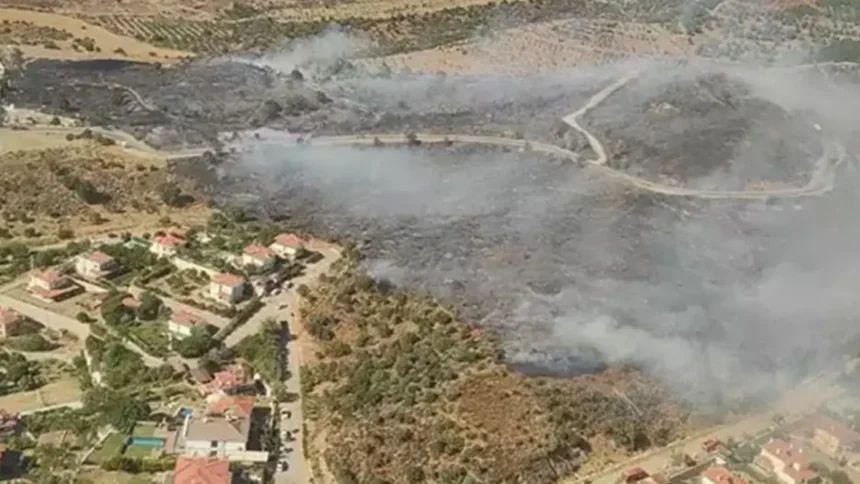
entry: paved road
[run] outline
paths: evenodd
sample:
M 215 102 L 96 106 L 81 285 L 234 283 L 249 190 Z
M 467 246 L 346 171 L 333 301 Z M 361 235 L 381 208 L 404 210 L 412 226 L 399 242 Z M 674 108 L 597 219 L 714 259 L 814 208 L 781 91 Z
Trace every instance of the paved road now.
M 829 374 L 808 381 L 800 385 L 770 406 L 769 410 L 733 423 L 714 428 L 671 445 L 656 449 L 595 474 L 584 476 L 579 476 L 563 481 L 567 484 L 581 484 L 588 480 L 596 484 L 615 484 L 622 471 L 635 466 L 641 467 L 652 473 L 660 472 L 671 464 L 672 456 L 679 453 L 694 455 L 701 453 L 701 443 L 710 438 L 716 438 L 725 441 L 731 438 L 741 441 L 747 436 L 753 436 L 767 431 L 773 424 L 774 417 L 778 414 L 782 416 L 788 421 L 804 416 L 821 405 L 842 395 L 845 391 L 836 383 L 837 375 Z
M 63 315 L 8 296 L 0 293 L 0 306 L 9 308 L 24 316 L 28 317 L 45 325 L 57 331 L 64 330 L 76 335 L 81 341 L 85 341 L 87 337 L 91 334 L 90 326 Z M 139 347 L 133 343 L 128 341 L 123 341 L 124 345 L 129 349 L 139 354 L 143 357 L 143 361 L 147 366 L 154 367 L 160 366 L 164 361 L 149 355 Z
M 339 253 L 333 249 L 328 248 L 324 249 L 313 249 L 320 252 L 323 256 L 322 260 L 306 268 L 305 274 L 291 280 L 293 287 L 284 291 L 279 295 L 264 299 L 265 305 L 255 315 L 225 338 L 224 342 L 226 346 L 231 347 L 239 343 L 244 337 L 255 334 L 259 331 L 262 324 L 266 319 L 285 319 L 298 300 L 296 290 L 302 284 L 308 285 L 314 283 L 321 274 L 327 271 L 333 261 L 339 257 Z M 282 305 L 287 305 L 288 309 L 279 309 Z

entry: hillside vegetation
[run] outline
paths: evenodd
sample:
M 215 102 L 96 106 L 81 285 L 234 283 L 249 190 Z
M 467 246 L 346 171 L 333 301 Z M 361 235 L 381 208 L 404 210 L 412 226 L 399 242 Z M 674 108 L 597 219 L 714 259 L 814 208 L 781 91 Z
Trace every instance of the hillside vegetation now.
M 612 369 L 600 375 L 567 379 L 533 378 L 513 373 L 502 364 L 503 355 L 496 343 L 477 329 L 471 329 L 433 299 L 399 292 L 362 274 L 355 259 L 338 261 L 334 274 L 323 278 L 317 289 L 299 288 L 305 297 L 300 313 L 304 330 L 314 342 L 315 354 L 302 370 L 309 428 L 306 442 L 315 472 L 330 471 L 338 483 L 374 483 L 549 482 L 577 471 L 584 464 L 594 466 L 610 455 L 618 456 L 655 445 L 663 445 L 677 437 L 687 417 L 658 384 L 629 369 Z

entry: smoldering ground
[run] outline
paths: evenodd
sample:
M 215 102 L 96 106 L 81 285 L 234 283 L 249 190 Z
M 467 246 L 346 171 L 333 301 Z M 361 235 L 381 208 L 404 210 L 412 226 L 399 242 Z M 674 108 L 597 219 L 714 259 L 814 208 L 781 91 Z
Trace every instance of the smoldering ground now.
M 676 198 L 635 191 L 593 173 L 568 160 L 553 160 L 536 153 L 508 152 L 476 147 L 358 147 L 296 146 L 292 136 L 267 131 L 258 139 L 246 135 L 239 143 L 239 159 L 224 166 L 221 194 L 228 203 L 252 197 L 268 211 L 288 216 L 293 223 L 321 235 L 365 242 L 366 268 L 373 274 L 410 288 L 430 291 L 457 306 L 467 318 L 501 333 L 510 364 L 533 371 L 566 374 L 597 369 L 606 364 L 632 363 L 665 378 L 691 399 L 713 401 L 740 393 L 764 394 L 781 389 L 838 361 L 860 332 L 856 291 L 860 284 L 859 228 L 851 221 L 860 204 L 854 185 L 853 159 L 842 166 L 835 190 L 817 198 L 744 202 Z M 834 139 L 848 134 L 837 129 L 860 99 L 841 96 L 837 107 L 827 83 L 781 82 L 770 73 L 725 71 L 754 94 L 774 82 L 765 99 L 830 129 Z M 379 79 L 370 80 L 361 102 L 383 114 L 391 98 L 414 96 L 419 106 L 428 78 L 389 80 L 393 94 L 375 102 L 372 92 L 386 93 Z M 477 79 L 433 78 L 435 85 L 457 86 L 464 110 L 470 104 L 487 105 L 493 96 Z M 511 89 L 504 103 L 531 105 L 542 96 L 539 91 Z M 602 77 L 594 70 L 583 78 L 577 89 L 592 89 Z M 488 78 L 487 85 L 515 85 L 525 80 Z M 758 135 L 753 131 L 738 143 L 754 146 Z M 361 89 L 361 79 L 352 79 L 348 89 Z M 615 69 L 603 71 L 609 82 Z

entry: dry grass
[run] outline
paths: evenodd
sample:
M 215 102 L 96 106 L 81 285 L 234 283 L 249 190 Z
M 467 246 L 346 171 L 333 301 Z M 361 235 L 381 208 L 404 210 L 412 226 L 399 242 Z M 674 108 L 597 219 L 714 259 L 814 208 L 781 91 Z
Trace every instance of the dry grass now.
M 666 32 L 657 26 L 643 24 L 581 19 L 575 19 L 532 24 L 522 27 L 505 30 L 487 37 L 452 45 L 389 56 L 365 61 L 372 66 L 384 63 L 396 71 L 405 70 L 416 72 L 443 72 L 449 74 L 485 75 L 490 74 L 522 75 L 547 70 L 555 70 L 575 67 L 579 65 L 607 62 L 633 56 L 645 56 L 662 57 L 687 53 L 694 49 L 699 40 L 695 36 L 691 45 L 686 36 Z
M 172 208 L 165 205 L 161 198 L 161 188 L 172 179 L 165 160 L 132 156 L 116 146 L 104 147 L 96 143 L 76 141 L 61 148 L 56 138 L 45 138 L 44 144 L 58 147 L 0 153 L 0 205 L 1 227 L 9 231 L 13 237 L 44 240 L 57 236 L 60 229 L 67 228 L 73 230 L 75 236 L 85 235 L 89 236 L 127 231 L 139 232 L 162 225 L 165 217 L 180 223 L 199 221 L 208 217 L 209 209 L 199 203 L 186 208 Z M 104 199 L 96 202 L 85 201 L 74 183 L 89 183 Z M 183 192 L 195 195 L 195 186 L 180 183 Z
M 123 59 L 147 62 L 155 61 L 164 62 L 174 62 L 189 56 L 188 52 L 159 48 L 132 38 L 116 35 L 103 28 L 78 19 L 56 14 L 4 8 L 0 8 L 0 40 L 7 44 L 17 43 L 24 56 L 31 58 L 66 59 Z M 91 39 L 93 47 L 91 51 L 86 49 L 80 40 Z M 4 27 L 9 32 L 3 32 Z
M 362 481 L 380 477 L 390 482 L 455 481 L 468 473 L 485 482 L 538 482 L 575 472 L 583 459 L 582 449 L 592 448 L 588 461 L 599 467 L 628 456 L 632 450 L 651 445 L 663 445 L 684 430 L 686 415 L 659 384 L 630 369 L 616 369 L 597 375 L 566 380 L 524 377 L 508 370 L 500 361 L 495 343 L 447 317 L 451 315 L 433 299 L 380 291 L 346 259 L 334 267 L 335 274 L 322 280 L 300 307 L 302 354 L 314 353 L 313 363 L 303 358 L 302 384 L 308 410 L 307 435 L 310 455 L 318 474 Z
M 46 406 L 54 405 L 71 402 L 79 400 L 82 394 L 77 381 L 72 378 L 67 378 L 50 383 L 34 391 L 15 393 L 0 397 L 0 407 L 10 412 L 20 412 L 37 409 Z

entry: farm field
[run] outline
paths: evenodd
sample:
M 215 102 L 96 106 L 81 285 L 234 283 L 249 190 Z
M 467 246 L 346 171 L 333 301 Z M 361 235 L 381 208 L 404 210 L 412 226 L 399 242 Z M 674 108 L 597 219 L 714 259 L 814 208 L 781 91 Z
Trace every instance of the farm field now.
M 82 20 L 50 13 L 4 8 L 0 8 L 0 23 L 9 31 L 1 37 L 5 44 L 16 44 L 24 56 L 52 59 L 109 59 L 118 58 L 130 60 L 145 61 L 174 62 L 188 57 L 188 53 L 176 50 L 159 48 L 129 37 L 122 36 Z

